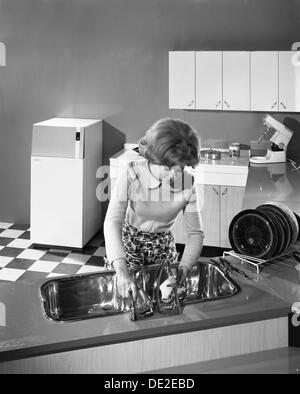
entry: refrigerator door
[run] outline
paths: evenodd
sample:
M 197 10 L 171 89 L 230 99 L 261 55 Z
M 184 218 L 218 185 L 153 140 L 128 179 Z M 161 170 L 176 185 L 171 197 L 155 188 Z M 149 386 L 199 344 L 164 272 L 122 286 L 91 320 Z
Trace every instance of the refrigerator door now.
M 84 158 L 84 135 L 85 127 L 72 127 L 57 125 L 33 124 L 32 149 L 32 156 L 54 157 L 71 158 Z
M 83 213 L 83 160 L 64 158 L 43 157 L 31 156 L 31 239 L 32 243 L 79 248 L 83 247 L 82 243 Z

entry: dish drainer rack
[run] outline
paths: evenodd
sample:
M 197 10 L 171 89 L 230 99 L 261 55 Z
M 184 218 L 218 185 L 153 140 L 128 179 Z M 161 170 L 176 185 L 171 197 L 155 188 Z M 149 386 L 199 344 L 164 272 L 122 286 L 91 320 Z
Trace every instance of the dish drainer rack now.
M 233 250 L 229 251 L 224 251 L 223 253 L 223 257 L 229 256 L 233 257 L 237 259 L 241 265 L 241 269 L 243 265 L 245 267 L 247 267 L 247 265 L 254 269 L 257 275 L 258 276 L 262 271 L 264 267 L 264 265 L 269 265 L 267 264 L 274 263 L 276 259 L 277 260 L 283 257 L 286 257 L 299 250 L 295 247 L 290 247 L 290 248 L 286 250 L 283 254 L 275 256 L 270 259 L 266 260 L 258 258 L 251 256 L 244 255 L 237 253 Z

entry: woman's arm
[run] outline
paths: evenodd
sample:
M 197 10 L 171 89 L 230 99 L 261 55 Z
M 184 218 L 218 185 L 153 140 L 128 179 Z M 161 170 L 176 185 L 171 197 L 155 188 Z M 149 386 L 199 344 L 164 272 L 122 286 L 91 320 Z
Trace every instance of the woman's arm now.
M 129 171 L 129 166 L 126 166 L 124 170 L 119 174 L 115 186 L 112 191 L 110 201 L 104 223 L 104 234 L 106 250 L 106 254 L 109 262 L 112 263 L 116 271 L 118 291 L 121 296 L 127 297 L 130 289 L 132 290 L 134 299 L 136 299 L 137 293 L 136 286 L 133 280 L 129 274 L 126 262 L 126 256 L 122 240 L 122 228 L 126 214 L 128 203 Z
M 196 262 L 197 258 L 200 256 L 203 246 L 204 233 L 203 233 L 201 217 L 197 202 L 197 190 L 194 184 L 192 193 L 190 198 L 184 210 L 183 216 L 185 225 L 186 233 L 186 243 L 183 255 L 180 263 L 180 267 L 187 270 L 191 269 Z
M 128 202 L 128 189 L 129 185 L 128 170 L 128 165 L 119 174 L 114 187 L 111 192 L 111 196 L 104 223 L 104 233 L 106 253 L 109 262 L 113 263 L 119 259 L 125 259 L 126 255 L 124 249 L 122 239 L 122 228 L 126 213 Z

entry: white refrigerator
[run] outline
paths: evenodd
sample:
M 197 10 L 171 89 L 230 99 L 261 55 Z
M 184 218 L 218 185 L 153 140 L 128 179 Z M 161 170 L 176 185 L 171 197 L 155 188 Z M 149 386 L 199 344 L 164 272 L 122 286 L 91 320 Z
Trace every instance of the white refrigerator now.
M 101 210 L 101 204 L 96 195 L 97 182 L 96 173 L 102 162 L 102 121 L 91 119 L 55 118 L 33 125 L 31 163 L 31 221 L 30 225 L 31 237 L 31 242 L 36 245 L 50 245 L 56 247 L 81 248 L 98 232 L 102 225 Z

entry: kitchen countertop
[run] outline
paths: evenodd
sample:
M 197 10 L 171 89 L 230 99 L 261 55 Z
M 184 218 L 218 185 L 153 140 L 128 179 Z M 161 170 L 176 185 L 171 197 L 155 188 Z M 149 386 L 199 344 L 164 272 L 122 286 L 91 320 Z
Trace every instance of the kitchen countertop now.
M 7 317 L 7 327 L 0 327 L 0 361 L 10 360 L 89 347 L 106 345 L 123 342 L 193 331 L 282 317 L 286 317 L 291 308 L 292 304 L 300 299 L 300 282 L 299 273 L 295 268 L 296 262 L 291 256 L 279 260 L 275 263 L 266 267 L 258 279 L 247 280 L 243 279 L 237 274 L 232 275 L 233 280 L 240 286 L 241 291 L 233 297 L 221 300 L 201 303 L 186 306 L 182 314 L 175 316 L 163 316 L 157 313 L 152 317 L 134 322 L 128 320 L 128 316 L 124 314 L 98 318 L 76 322 L 60 323 L 51 321 L 44 316 L 39 291 L 42 282 L 29 283 L 24 281 L 15 283 L 4 282 L 0 283 L 0 301 L 6 305 Z M 286 198 L 299 201 L 299 184 L 298 175 L 288 163 L 285 167 L 285 174 L 292 188 L 282 190 L 277 188 L 277 182 L 281 179 L 276 177 L 273 170 L 270 179 L 270 169 L 249 167 L 249 172 L 245 195 L 245 207 L 253 201 L 257 203 L 257 196 L 265 201 L 272 195 L 273 199 Z M 300 241 L 296 246 L 300 248 Z M 254 182 L 257 175 L 258 181 Z
M 195 177 L 196 183 L 203 184 L 237 186 L 245 186 L 248 174 L 249 160 L 249 150 L 241 150 L 241 157 L 229 157 L 228 152 L 222 152 L 220 159 L 214 160 L 201 158 L 198 166 L 192 171 Z M 132 149 L 136 145 L 131 145 L 119 152 L 110 159 L 110 178 L 117 178 L 119 171 L 127 162 L 135 160 L 141 160 L 142 156 Z
M 232 186 L 245 187 L 249 170 L 249 151 L 245 150 L 241 150 L 240 157 L 230 157 L 227 152 L 222 152 L 220 159 L 216 160 L 205 159 L 201 158 L 199 165 L 194 170 L 195 182 L 199 184 L 214 185 Z
M 292 166 L 290 162 L 284 163 L 277 163 L 266 165 L 262 165 L 250 164 L 246 187 L 243 209 L 249 209 L 254 208 L 263 202 L 272 201 L 279 201 L 291 203 L 291 209 L 295 204 L 292 203 L 300 204 L 300 170 L 298 171 Z
M 229 157 L 228 152 L 222 152 L 221 159 L 215 160 L 201 158 L 199 165 L 195 169 L 195 171 L 202 171 L 203 169 L 211 171 L 216 171 L 220 170 L 224 167 L 228 170 L 237 171 L 248 172 L 249 156 L 249 150 L 241 150 L 241 154 L 240 157 Z M 129 147 L 122 150 L 113 156 L 110 160 L 110 166 L 120 166 L 129 161 L 134 160 L 138 160 L 143 158 L 140 154 L 133 150 Z M 132 145 L 136 148 L 137 146 Z M 214 170 L 211 169 L 214 168 Z
M 287 316 L 292 304 L 300 298 L 300 281 L 295 266 L 296 262 L 292 258 L 282 260 L 275 264 L 266 268 L 257 281 L 256 275 L 252 281 L 241 279 L 238 274 L 231 277 L 240 286 L 241 290 L 237 295 L 226 299 L 194 304 L 186 306 L 182 314 L 174 316 L 167 316 L 156 313 L 154 316 L 133 322 L 129 320 L 127 314 L 122 314 L 74 322 L 61 323 L 48 320 L 44 315 L 39 293 L 39 289 L 42 282 L 29 283 L 25 282 L 0 284 L 0 301 L 6 304 L 7 316 L 7 327 L 0 327 L 0 361 L 4 361 L 84 348 L 94 346 L 99 346 L 154 337 L 244 323 Z

